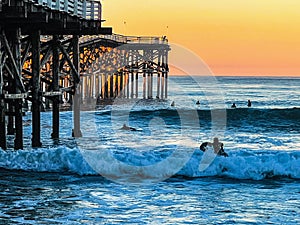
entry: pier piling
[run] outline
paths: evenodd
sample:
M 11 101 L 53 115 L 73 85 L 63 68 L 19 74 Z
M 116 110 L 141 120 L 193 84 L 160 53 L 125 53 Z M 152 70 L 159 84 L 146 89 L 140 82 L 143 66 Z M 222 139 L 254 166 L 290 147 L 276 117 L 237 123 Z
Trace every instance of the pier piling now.
M 59 90 L 59 66 L 60 62 L 59 57 L 59 49 L 58 45 L 59 43 L 59 39 L 58 35 L 53 35 L 53 45 L 52 43 L 53 58 L 52 67 L 53 65 L 52 72 L 52 88 L 53 92 L 58 92 Z M 59 95 L 52 96 L 52 133 L 51 135 L 52 139 L 58 139 L 59 137 L 59 97 Z
M 6 150 L 7 146 L 6 139 L 6 129 L 5 112 L 5 105 L 3 88 L 4 88 L 3 68 L 6 59 L 4 53 L 0 51 L 0 147 L 5 150 Z M 2 44 L 0 40 L 0 49 L 2 48 Z
M 72 91 L 74 91 L 73 106 L 73 121 L 74 125 L 73 132 L 72 136 L 77 138 L 78 137 L 82 137 L 82 134 L 80 128 L 80 89 L 78 88 L 76 83 L 73 83 L 74 86 Z M 73 35 L 72 45 L 73 49 L 73 60 L 74 68 L 77 72 L 78 73 L 73 72 L 73 76 L 78 76 L 79 68 L 80 68 L 79 53 L 80 55 L 79 46 L 79 39 L 78 35 Z M 80 76 L 76 79 L 80 80 Z
M 40 147 L 42 143 L 41 144 L 41 140 L 40 131 L 41 133 L 40 122 L 41 118 L 40 115 L 41 111 L 40 84 L 40 70 L 41 66 L 40 59 L 41 52 L 40 37 L 40 31 L 38 30 L 34 31 L 31 35 L 32 53 L 32 147 Z

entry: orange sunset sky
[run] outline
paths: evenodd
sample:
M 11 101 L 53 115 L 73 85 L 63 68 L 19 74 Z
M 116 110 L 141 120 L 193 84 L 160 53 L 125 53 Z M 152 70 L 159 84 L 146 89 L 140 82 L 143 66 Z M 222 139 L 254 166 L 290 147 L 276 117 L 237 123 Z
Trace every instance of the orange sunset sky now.
M 106 21 L 102 26 L 112 26 L 114 33 L 129 35 L 148 36 L 160 36 L 167 35 L 170 42 L 181 45 L 193 51 L 206 62 L 215 75 L 285 75 L 300 76 L 300 0 L 181 0 L 102 0 L 103 8 L 103 17 Z

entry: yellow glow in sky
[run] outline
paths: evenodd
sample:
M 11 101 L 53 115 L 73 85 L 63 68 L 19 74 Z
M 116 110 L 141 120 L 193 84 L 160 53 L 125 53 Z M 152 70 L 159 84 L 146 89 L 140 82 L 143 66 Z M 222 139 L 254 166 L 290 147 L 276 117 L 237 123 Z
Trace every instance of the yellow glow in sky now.
M 167 35 L 170 42 L 181 45 L 193 51 L 206 62 L 214 73 L 218 75 L 300 75 L 300 0 L 180 0 L 102 0 L 103 8 L 103 17 L 106 21 L 102 26 L 112 26 L 114 33 L 143 36 L 160 36 Z

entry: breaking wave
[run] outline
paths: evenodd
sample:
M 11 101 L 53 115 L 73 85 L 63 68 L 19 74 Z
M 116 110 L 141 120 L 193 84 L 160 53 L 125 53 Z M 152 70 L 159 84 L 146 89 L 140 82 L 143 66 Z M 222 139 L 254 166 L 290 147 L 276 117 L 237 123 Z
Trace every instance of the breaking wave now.
M 216 157 L 214 161 L 203 171 L 199 171 L 199 165 L 203 155 L 202 151 L 196 150 L 188 163 L 176 174 L 181 176 L 190 178 L 209 177 L 224 177 L 236 179 L 245 179 L 256 180 L 285 178 L 296 179 L 300 179 L 300 151 L 260 151 L 240 150 L 228 151 L 230 157 Z M 0 167 L 9 170 L 18 170 L 40 172 L 53 172 L 60 173 L 67 172 L 77 174 L 82 176 L 93 175 L 98 175 L 89 165 L 85 160 L 78 148 L 73 149 L 62 146 L 57 148 L 31 150 L 9 151 L 0 150 Z M 146 165 L 150 162 L 155 163 L 160 160 L 163 160 L 169 154 L 165 152 L 157 152 L 152 153 L 148 153 L 146 157 L 141 158 L 128 153 L 123 156 L 121 160 L 126 163 L 133 165 L 140 166 Z M 107 171 L 113 175 L 114 170 L 107 168 Z M 168 168 L 159 168 L 163 171 L 168 170 Z M 117 165 L 111 165 L 114 169 Z

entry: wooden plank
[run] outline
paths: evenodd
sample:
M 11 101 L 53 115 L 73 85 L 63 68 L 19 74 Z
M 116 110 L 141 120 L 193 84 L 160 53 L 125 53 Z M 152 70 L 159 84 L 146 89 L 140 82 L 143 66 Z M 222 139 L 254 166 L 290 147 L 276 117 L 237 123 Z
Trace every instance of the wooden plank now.
M 24 99 L 28 97 L 28 93 L 21 93 L 17 94 L 4 94 L 4 99 Z
M 61 96 L 64 94 L 60 91 L 53 91 L 51 92 L 43 92 L 42 95 L 44 97 Z

